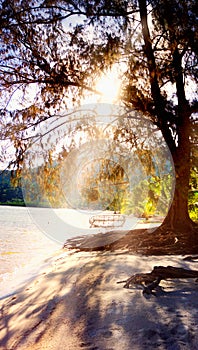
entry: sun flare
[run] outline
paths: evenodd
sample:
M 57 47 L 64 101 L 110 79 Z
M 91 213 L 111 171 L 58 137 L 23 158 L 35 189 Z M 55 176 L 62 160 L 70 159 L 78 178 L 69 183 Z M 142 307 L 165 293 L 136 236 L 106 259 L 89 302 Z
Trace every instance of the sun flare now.
M 115 69 L 112 69 L 112 70 L 106 73 L 107 74 L 102 74 L 100 78 L 96 81 L 95 88 L 100 94 L 99 101 L 100 102 L 110 103 L 114 103 L 118 101 L 121 86 L 121 82 L 119 78 L 118 73 Z

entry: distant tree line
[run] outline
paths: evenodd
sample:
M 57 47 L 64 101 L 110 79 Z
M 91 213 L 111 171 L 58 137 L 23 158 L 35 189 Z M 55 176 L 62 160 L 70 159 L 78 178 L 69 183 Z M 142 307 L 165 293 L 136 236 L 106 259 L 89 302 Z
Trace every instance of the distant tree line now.
M 11 179 L 12 172 L 8 170 L 1 173 L 0 174 L 0 204 L 3 205 L 25 205 L 24 203 L 22 190 L 20 186 L 16 184 L 14 184 L 14 180 Z
M 19 180 L 11 171 L 7 170 L 0 174 L 0 205 L 6 205 L 46 207 L 66 207 L 62 192 L 57 166 L 52 166 L 45 169 L 39 167 L 31 177 L 24 180 L 23 191 Z M 166 188 L 169 184 L 169 179 L 164 179 L 163 184 L 155 178 L 154 182 L 150 179 L 140 181 L 134 188 L 130 196 L 123 185 L 117 189 L 113 196 L 113 200 L 106 209 L 115 211 L 118 210 L 122 213 L 128 215 L 132 214 L 138 217 L 143 217 L 148 218 L 153 215 L 163 215 L 163 203 L 158 204 L 160 191 L 169 193 Z M 191 169 L 191 177 L 188 200 L 188 207 L 190 216 L 193 221 L 197 222 L 198 202 L 198 185 L 197 168 L 195 167 Z M 92 182 L 87 184 L 84 189 L 87 191 L 83 197 L 85 201 L 84 205 L 88 207 L 93 198 L 91 196 L 92 185 L 96 182 L 90 180 Z M 111 170 L 111 176 L 115 176 L 114 183 L 122 178 L 122 174 L 119 173 L 115 175 L 113 172 L 114 166 Z M 105 176 L 109 179 L 109 172 L 105 173 L 103 166 L 99 175 Z M 158 207 L 162 208 L 160 212 L 157 209 Z M 51 183 L 55 184 L 55 187 L 51 186 Z

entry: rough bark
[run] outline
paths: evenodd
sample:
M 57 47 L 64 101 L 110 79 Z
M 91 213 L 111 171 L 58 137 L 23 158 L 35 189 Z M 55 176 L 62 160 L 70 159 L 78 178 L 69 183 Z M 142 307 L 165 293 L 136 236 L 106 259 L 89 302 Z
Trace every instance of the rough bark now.
M 192 221 L 189 216 L 188 207 L 188 189 L 189 185 L 187 179 L 188 181 L 188 177 L 185 178 L 185 175 L 181 176 L 181 174 L 177 179 L 176 177 L 175 189 L 173 197 L 173 200 L 168 213 L 162 225 L 162 228 L 166 230 L 173 231 L 175 230 L 175 232 L 183 234 L 185 233 L 188 235 L 193 231 L 195 226 L 197 226 Z

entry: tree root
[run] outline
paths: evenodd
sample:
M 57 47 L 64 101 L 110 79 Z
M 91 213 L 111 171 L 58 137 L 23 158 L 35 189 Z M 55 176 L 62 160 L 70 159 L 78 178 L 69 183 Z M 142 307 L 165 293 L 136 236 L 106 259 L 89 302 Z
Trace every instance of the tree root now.
M 187 261 L 198 262 L 197 259 L 198 261 L 198 256 L 188 256 L 186 257 L 182 260 Z
M 198 279 L 198 270 L 191 270 L 169 266 L 166 267 L 162 266 L 155 266 L 153 270 L 149 273 L 144 273 L 132 275 L 131 277 L 124 281 L 119 281 L 116 283 L 125 283 L 124 288 L 129 288 L 131 284 L 135 285 L 139 285 L 143 286 L 143 294 L 152 294 L 154 289 L 155 289 L 160 286 L 159 285 L 161 281 L 161 280 L 172 279 L 196 278 Z M 198 280 L 196 280 L 197 283 L 198 281 Z

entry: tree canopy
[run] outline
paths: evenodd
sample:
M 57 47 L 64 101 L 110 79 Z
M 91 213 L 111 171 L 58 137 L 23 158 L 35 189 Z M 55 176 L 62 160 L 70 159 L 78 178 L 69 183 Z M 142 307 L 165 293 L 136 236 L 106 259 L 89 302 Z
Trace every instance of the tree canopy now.
M 188 198 L 190 171 L 197 143 L 196 137 L 198 101 L 196 92 L 197 76 L 197 10 L 196 1 L 176 0 L 155 1 L 137 0 L 126 1 L 120 0 L 65 1 L 53 0 L 47 1 L 6 0 L 1 2 L 0 21 L 1 38 L 0 61 L 1 124 L 1 139 L 4 149 L 6 140 L 11 140 L 15 149 L 15 159 L 20 169 L 24 154 L 34 138 L 38 136 L 38 127 L 48 119 L 58 115 L 63 110 L 67 110 L 81 103 L 83 96 L 88 93 L 96 93 L 94 85 L 96 77 L 116 63 L 122 68 L 122 90 L 120 103 L 128 109 L 134 109 L 142 113 L 159 128 L 170 150 L 174 162 L 176 174 L 176 183 L 174 200 L 165 224 L 172 228 L 180 223 L 180 230 L 193 228 L 188 216 Z

